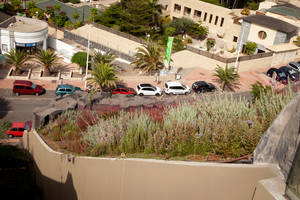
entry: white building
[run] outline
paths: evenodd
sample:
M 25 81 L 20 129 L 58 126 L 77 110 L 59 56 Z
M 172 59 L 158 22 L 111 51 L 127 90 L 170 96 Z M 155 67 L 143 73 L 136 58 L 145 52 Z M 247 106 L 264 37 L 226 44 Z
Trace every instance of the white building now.
M 0 54 L 3 54 L 9 51 L 13 48 L 22 50 L 26 50 L 30 54 L 34 54 L 38 49 L 42 49 L 47 50 L 48 27 L 47 23 L 40 20 L 25 17 L 13 16 L 0 24 Z

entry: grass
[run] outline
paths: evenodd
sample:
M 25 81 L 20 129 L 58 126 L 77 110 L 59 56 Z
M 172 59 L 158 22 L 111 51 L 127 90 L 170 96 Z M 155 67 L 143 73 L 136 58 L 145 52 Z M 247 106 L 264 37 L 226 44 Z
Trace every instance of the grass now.
M 97 156 L 119 157 L 122 153 L 126 153 L 126 158 L 130 157 L 135 158 L 147 158 L 175 160 L 222 160 L 232 157 L 234 158 L 253 153 L 255 148 L 258 143 L 260 138 L 283 108 L 288 103 L 295 93 L 290 87 L 288 90 L 280 92 L 271 90 L 264 94 L 252 104 L 245 99 L 234 100 L 232 97 L 227 99 L 216 98 L 213 102 L 208 98 L 197 99 L 181 103 L 175 103 L 166 107 L 156 107 L 141 109 L 120 110 L 112 107 L 110 111 L 80 110 L 74 110 L 66 111 L 55 120 L 51 122 L 40 130 L 39 133 L 61 143 L 61 149 L 81 155 L 92 156 L 99 157 Z

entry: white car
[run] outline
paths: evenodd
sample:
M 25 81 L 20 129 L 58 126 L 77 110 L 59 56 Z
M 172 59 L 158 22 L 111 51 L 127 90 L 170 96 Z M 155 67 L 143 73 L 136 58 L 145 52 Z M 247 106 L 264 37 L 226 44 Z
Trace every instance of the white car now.
M 158 96 L 162 95 L 162 91 L 159 87 L 151 85 L 151 84 L 144 83 L 142 84 L 137 85 L 136 90 L 136 94 L 140 96 L 149 95 L 153 95 Z
M 300 64 L 295 62 L 291 62 L 288 64 L 288 68 L 289 67 L 293 69 L 299 73 L 300 71 Z
M 187 95 L 187 94 L 191 93 L 191 88 L 186 85 L 179 83 L 181 82 L 177 82 L 173 81 L 175 82 L 166 82 L 164 87 L 164 91 L 165 93 L 170 95 L 177 94 L 183 94 Z

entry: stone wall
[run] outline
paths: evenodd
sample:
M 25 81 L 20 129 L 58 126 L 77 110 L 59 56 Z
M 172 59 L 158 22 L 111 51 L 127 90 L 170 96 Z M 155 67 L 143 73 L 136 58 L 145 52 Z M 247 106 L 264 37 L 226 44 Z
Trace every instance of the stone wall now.
M 115 49 L 110 48 L 102 44 L 100 44 L 96 42 L 90 40 L 90 49 L 94 49 L 94 48 L 98 49 L 102 51 L 109 52 L 111 52 L 119 56 L 119 58 L 121 58 L 128 61 L 132 62 L 134 59 L 129 55 L 121 52 Z M 86 46 L 87 46 L 88 42 L 88 39 L 70 32 L 66 30 L 64 30 L 64 38 L 65 38 L 81 45 Z

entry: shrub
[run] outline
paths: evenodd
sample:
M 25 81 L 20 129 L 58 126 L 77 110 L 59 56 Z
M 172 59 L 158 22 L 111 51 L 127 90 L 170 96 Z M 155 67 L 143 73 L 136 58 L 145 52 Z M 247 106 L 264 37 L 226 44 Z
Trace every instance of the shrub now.
M 246 42 L 245 52 L 249 55 L 254 54 L 258 46 L 255 42 Z

